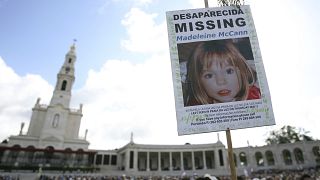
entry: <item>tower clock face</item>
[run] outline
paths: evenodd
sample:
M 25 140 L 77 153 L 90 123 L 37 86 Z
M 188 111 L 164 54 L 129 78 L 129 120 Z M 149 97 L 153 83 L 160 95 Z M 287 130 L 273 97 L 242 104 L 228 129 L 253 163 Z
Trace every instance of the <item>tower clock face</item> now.
M 70 71 L 70 67 L 66 67 L 65 69 L 66 73 L 69 73 Z

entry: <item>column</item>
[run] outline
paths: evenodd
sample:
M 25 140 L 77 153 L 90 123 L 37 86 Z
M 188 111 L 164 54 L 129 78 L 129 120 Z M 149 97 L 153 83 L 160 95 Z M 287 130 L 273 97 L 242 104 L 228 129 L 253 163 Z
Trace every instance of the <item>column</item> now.
M 104 154 L 101 154 L 101 164 L 103 167 L 104 163 L 103 165 L 104 161 L 104 157 L 105 159 Z M 78 165 L 78 159 L 77 161 L 78 157 L 78 153 L 76 156 L 76 161 Z
M 202 151 L 203 155 L 203 169 L 206 170 L 207 169 L 206 158 L 205 151 Z
M 133 170 L 136 171 L 137 171 L 138 167 L 138 154 L 137 150 L 134 150 L 134 154 L 133 152 L 134 156 L 133 163 Z
M 146 166 L 148 172 L 149 170 L 150 172 L 150 153 L 151 152 L 147 151 L 147 168 Z
M 161 152 L 158 152 L 158 171 L 161 171 Z
M 306 146 L 306 144 L 304 140 L 303 143 L 303 148 L 302 150 L 304 161 L 305 166 L 307 164 L 314 164 L 315 162 L 311 156 L 313 153 L 312 146 Z
M 173 170 L 172 165 L 172 152 L 169 152 L 169 171 L 172 171 Z
M 291 155 L 292 162 L 292 166 L 296 166 L 297 164 L 296 157 L 295 156 L 294 149 L 288 148 L 289 151 Z
M 268 167 L 268 164 L 266 154 L 264 149 L 262 152 L 261 152 L 263 157 L 263 161 L 264 163 L 263 162 L 264 167 Z
M 247 159 L 248 166 L 250 169 L 251 171 L 251 168 L 255 168 L 257 167 L 255 155 L 254 151 L 250 148 L 252 147 L 248 147 L 248 150 L 246 155 Z
M 275 155 L 274 156 L 276 157 L 277 161 L 276 167 L 280 168 L 284 168 L 285 166 L 284 159 L 282 153 L 282 149 L 277 149 Z
M 180 152 L 180 162 L 181 170 L 184 171 L 183 160 L 183 152 Z
M 130 168 L 130 150 L 127 150 L 125 153 L 125 169 L 127 172 Z
M 98 154 L 94 155 L 93 159 L 93 163 L 95 167 L 96 165 L 96 159 L 97 155 Z M 34 153 L 33 160 L 33 162 L 36 156 L 36 153 Z M 69 160 L 68 158 L 67 161 Z
M 194 151 L 191 151 L 191 158 L 192 162 L 191 160 L 192 164 L 192 170 L 195 170 L 195 164 L 194 155 Z
M 258 152 L 254 152 L 253 150 L 252 159 L 253 157 L 254 167 L 256 168 L 260 167 L 257 165 L 259 164 L 257 159 L 256 154 Z
M 222 152 L 223 162 L 224 160 L 223 164 L 223 168 L 228 168 L 229 164 L 229 161 L 227 157 L 228 154 L 226 150 L 225 152 L 222 148 L 221 151 L 222 149 Z
M 214 162 L 215 164 L 214 165 L 215 169 L 220 169 L 220 159 L 218 150 L 214 150 Z

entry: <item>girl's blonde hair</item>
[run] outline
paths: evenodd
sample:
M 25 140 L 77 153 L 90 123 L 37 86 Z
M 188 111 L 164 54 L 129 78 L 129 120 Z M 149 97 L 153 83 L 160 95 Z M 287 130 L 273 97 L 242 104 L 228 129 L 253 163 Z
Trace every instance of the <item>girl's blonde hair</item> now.
M 254 72 L 247 63 L 246 60 L 235 46 L 231 40 L 216 40 L 214 41 L 207 41 L 199 43 L 196 47 L 188 61 L 187 81 L 188 85 L 187 95 L 185 103 L 186 106 L 219 103 L 219 101 L 208 96 L 201 84 L 200 79 L 203 71 L 210 67 L 214 63 L 221 66 L 226 63 L 233 66 L 238 68 L 240 71 L 236 71 L 240 88 L 238 93 L 235 98 L 236 101 L 245 100 L 248 94 L 250 86 L 254 83 L 255 79 Z

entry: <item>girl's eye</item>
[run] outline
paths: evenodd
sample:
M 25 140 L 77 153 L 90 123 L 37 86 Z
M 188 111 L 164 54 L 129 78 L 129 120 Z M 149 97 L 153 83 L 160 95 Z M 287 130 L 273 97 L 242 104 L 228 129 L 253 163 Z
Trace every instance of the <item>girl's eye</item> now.
M 226 70 L 227 74 L 233 74 L 234 73 L 234 69 L 233 68 L 229 68 L 227 69 Z
M 204 78 L 207 79 L 213 78 L 211 77 L 214 75 L 211 74 L 204 74 Z

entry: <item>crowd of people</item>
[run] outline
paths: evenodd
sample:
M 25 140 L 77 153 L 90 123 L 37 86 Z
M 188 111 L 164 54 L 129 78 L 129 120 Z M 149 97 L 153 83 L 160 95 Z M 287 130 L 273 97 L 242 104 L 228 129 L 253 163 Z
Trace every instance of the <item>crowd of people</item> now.
M 0 180 L 23 180 L 27 179 L 38 180 L 230 180 L 230 176 L 216 176 L 207 174 L 201 175 L 194 174 L 190 176 L 183 174 L 180 176 L 130 176 L 123 175 L 119 176 L 111 176 L 100 174 L 66 174 L 52 173 L 34 174 L 33 178 L 25 178 L 23 173 L 11 173 L 3 174 L 2 175 L 0 171 Z M 249 176 L 238 176 L 237 179 L 240 180 L 320 180 L 320 171 L 312 170 L 293 171 L 263 172 L 257 173 L 253 173 Z

